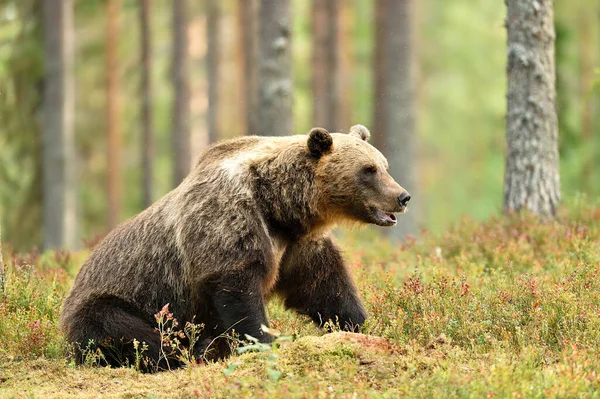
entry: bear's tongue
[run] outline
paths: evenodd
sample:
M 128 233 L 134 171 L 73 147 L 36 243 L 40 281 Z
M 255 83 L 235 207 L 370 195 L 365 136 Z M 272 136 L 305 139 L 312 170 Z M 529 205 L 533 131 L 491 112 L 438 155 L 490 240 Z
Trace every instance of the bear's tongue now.
M 378 210 L 377 213 L 379 218 L 383 221 L 387 223 L 396 223 L 397 220 L 396 217 L 393 213 L 389 213 Z

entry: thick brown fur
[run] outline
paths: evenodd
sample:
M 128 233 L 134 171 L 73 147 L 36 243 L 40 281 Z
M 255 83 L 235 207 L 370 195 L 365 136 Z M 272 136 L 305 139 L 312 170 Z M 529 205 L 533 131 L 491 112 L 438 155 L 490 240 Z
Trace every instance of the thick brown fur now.
M 277 292 L 283 297 L 287 306 L 308 315 L 320 326 L 330 319 L 353 331 L 364 322 L 366 315 L 340 252 L 329 232 L 336 223 L 346 220 L 385 225 L 378 210 L 390 213 L 403 211 L 396 198 L 405 191 L 387 174 L 387 160 L 367 142 L 368 130 L 360 125 L 351 129 L 351 134 L 330 133 L 320 128 L 312 129 L 309 135 L 280 138 L 264 137 L 245 137 L 216 144 L 202 154 L 196 166 L 182 184 L 146 210 L 116 228 L 95 249 L 83 266 L 65 303 L 61 320 L 67 339 L 79 348 L 87 345 L 104 350 L 107 365 L 133 364 L 133 338 L 148 343 L 147 357 L 159 368 L 160 343 L 153 316 L 167 303 L 181 325 L 189 321 L 206 324 L 200 342 L 205 344 L 214 338 L 234 330 L 243 337 L 246 333 L 268 343 L 272 338 L 261 330 L 261 325 L 268 325 L 264 304 L 272 293 Z M 81 361 L 82 353 L 78 351 L 76 360 Z M 228 355 L 221 349 L 217 356 Z

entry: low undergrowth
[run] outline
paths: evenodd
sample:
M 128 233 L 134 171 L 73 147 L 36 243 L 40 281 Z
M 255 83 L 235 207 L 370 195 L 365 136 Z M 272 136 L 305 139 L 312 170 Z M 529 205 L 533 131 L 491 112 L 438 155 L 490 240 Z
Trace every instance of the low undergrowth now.
M 76 271 L 88 253 L 8 254 L 6 286 L 0 298 L 0 397 L 124 396 L 129 397 L 371 397 L 557 397 L 600 397 L 600 249 L 600 208 L 583 201 L 562 210 L 557 220 L 544 221 L 527 214 L 497 217 L 480 224 L 465 219 L 441 237 L 423 233 L 422 238 L 397 245 L 370 237 L 369 232 L 345 233 L 340 239 L 370 316 L 362 332 L 368 335 L 337 333 L 324 335 L 306 318 L 284 309 L 281 300 L 274 298 L 268 308 L 272 328 L 283 333 L 278 346 L 247 345 L 228 361 L 200 364 L 191 361 L 186 369 L 149 375 L 136 372 L 134 368 L 112 369 L 74 366 L 65 359 L 68 349 L 57 329 L 60 306 L 71 285 Z

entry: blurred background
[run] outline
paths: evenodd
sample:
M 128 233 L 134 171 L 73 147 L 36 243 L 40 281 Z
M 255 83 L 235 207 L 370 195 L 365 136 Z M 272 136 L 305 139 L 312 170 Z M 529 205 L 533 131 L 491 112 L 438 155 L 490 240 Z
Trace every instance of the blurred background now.
M 135 214 L 173 188 L 209 142 L 249 134 L 304 134 L 314 125 L 345 133 L 353 124 L 362 123 L 371 129 L 374 144 L 399 165 L 409 165 L 394 177 L 414 194 L 410 222 L 403 232 L 418 235 L 421 229 L 439 232 L 465 215 L 479 220 L 501 211 L 505 155 L 506 59 L 505 2 L 478 0 L 275 0 L 273 7 L 285 6 L 284 14 L 268 13 L 254 0 L 0 0 L 0 220 L 3 240 L 18 251 L 55 246 L 80 247 L 107 233 L 114 225 Z M 600 195 L 600 0 L 555 0 L 557 86 L 562 192 L 565 199 L 582 193 Z M 259 39 L 264 40 L 278 24 L 284 24 L 284 40 L 275 37 L 272 42 L 289 52 L 290 88 L 283 94 L 291 99 L 290 128 L 283 125 L 280 131 L 261 130 L 261 93 L 268 83 L 260 74 L 267 68 Z M 58 197 L 72 198 L 73 239 L 48 245 L 47 235 L 54 231 L 48 214 L 57 213 L 48 202 L 48 190 L 59 190 Z M 61 152 L 70 177 L 49 182 L 47 158 Z M 61 114 L 67 127 L 67 144 L 47 136 L 48 116 Z M 48 71 L 59 71 L 61 86 L 69 96 L 48 90 Z

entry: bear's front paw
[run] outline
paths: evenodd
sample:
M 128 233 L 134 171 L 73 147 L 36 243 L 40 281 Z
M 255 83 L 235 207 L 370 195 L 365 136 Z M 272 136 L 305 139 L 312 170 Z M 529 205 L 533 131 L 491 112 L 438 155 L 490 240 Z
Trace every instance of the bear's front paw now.
M 338 317 L 339 327 L 345 331 L 354 332 L 359 332 L 366 319 L 367 315 L 363 309 L 361 309 L 350 315 L 346 315 Z
M 357 309 L 351 312 L 341 312 L 336 315 L 326 318 L 319 316 L 317 321 L 320 327 L 325 328 L 329 333 L 338 329 L 338 328 L 344 331 L 355 332 L 359 332 L 367 317 L 367 313 L 362 309 Z

